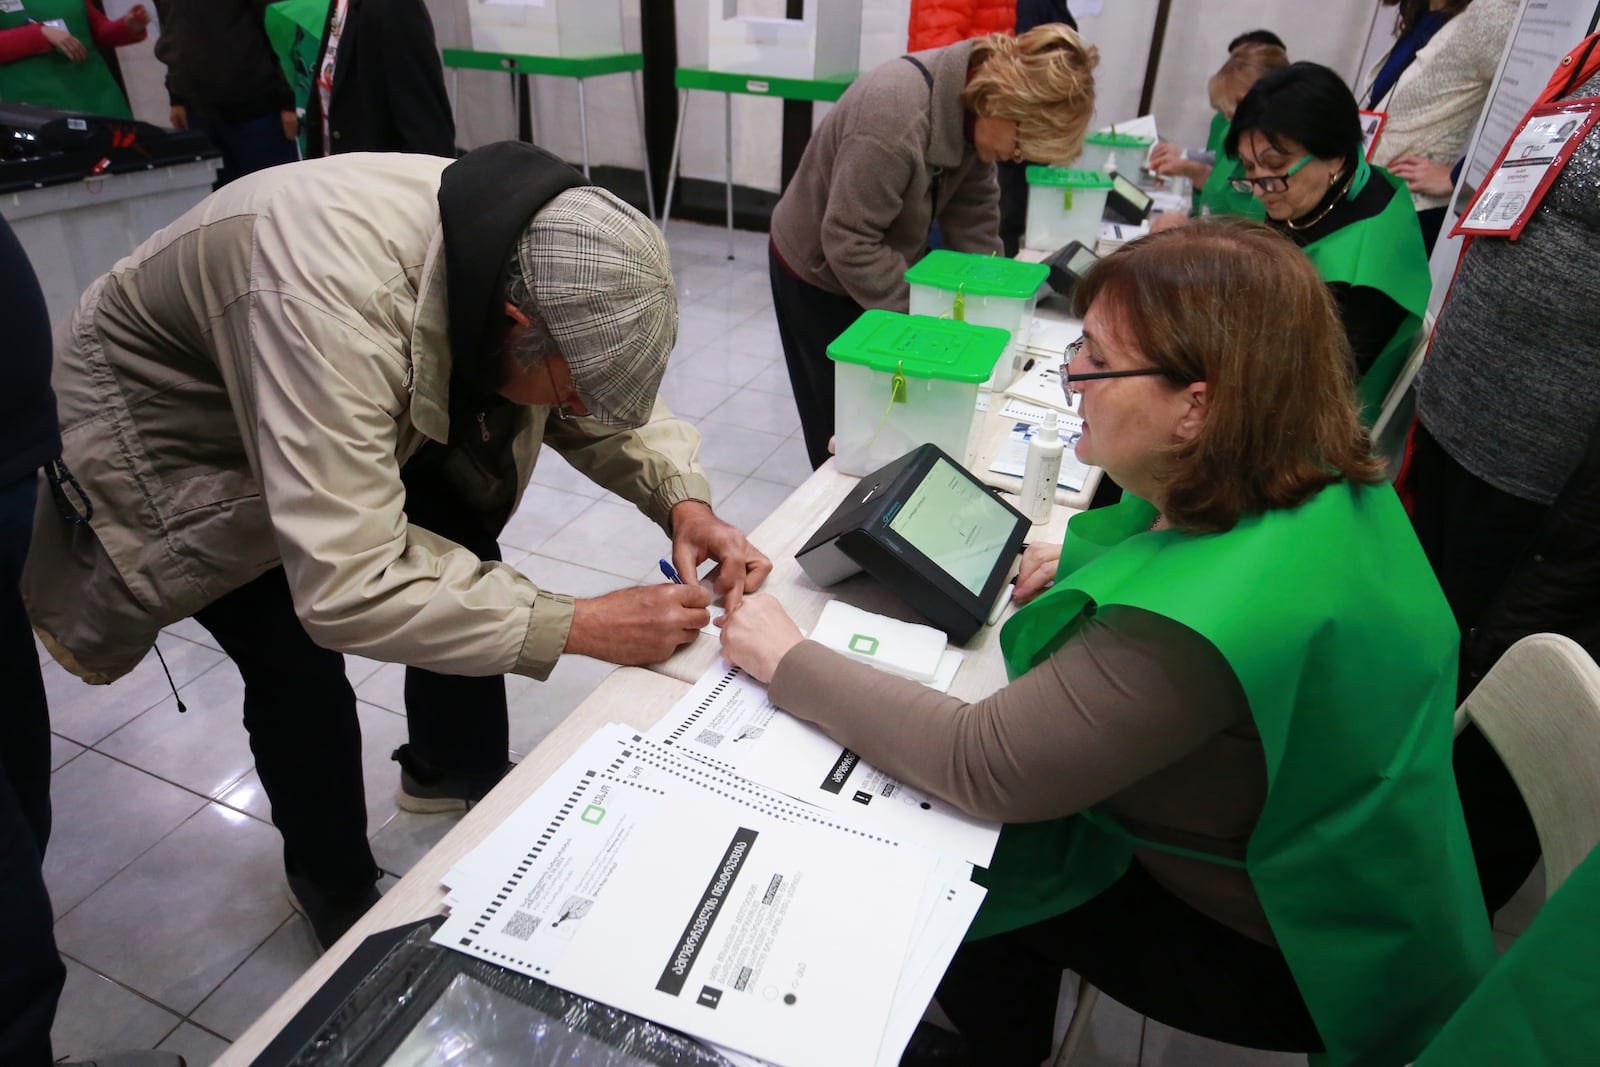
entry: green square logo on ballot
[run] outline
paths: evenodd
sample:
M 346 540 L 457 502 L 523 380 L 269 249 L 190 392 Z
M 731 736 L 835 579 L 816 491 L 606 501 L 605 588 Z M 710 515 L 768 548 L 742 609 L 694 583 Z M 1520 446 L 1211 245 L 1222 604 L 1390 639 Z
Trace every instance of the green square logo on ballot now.
M 588 804 L 580 816 L 581 820 L 592 825 L 598 825 L 605 818 L 606 811 L 603 807 L 593 804 Z
M 850 651 L 869 656 L 875 655 L 879 645 L 878 639 L 864 634 L 853 634 L 849 642 Z

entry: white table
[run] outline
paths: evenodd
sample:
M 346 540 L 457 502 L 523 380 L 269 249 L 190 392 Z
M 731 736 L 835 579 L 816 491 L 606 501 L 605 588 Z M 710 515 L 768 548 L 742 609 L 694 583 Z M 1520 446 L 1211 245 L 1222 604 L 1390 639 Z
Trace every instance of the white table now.
M 703 634 L 671 658 L 651 669 L 618 668 L 481 802 L 433 848 L 347 934 L 310 968 L 216 1062 L 217 1067 L 244 1067 L 254 1059 L 367 935 L 439 913 L 445 893 L 439 879 L 508 816 L 598 728 L 613 721 L 644 729 L 651 727 L 721 655 L 716 639 Z M 836 595 L 868 609 L 910 618 L 889 593 L 860 577 L 825 591 L 810 583 L 793 558 L 794 552 L 858 480 L 836 472 L 830 460 L 751 533 L 752 541 L 774 560 L 774 571 L 766 586 L 784 604 L 802 628 L 809 629 L 827 600 Z M 996 625 L 983 628 L 964 647 L 968 652 L 950 692 L 974 700 L 1006 683 Z M 1041 537 L 1061 538 L 1070 510 L 1057 507 L 1049 524 L 1035 527 Z

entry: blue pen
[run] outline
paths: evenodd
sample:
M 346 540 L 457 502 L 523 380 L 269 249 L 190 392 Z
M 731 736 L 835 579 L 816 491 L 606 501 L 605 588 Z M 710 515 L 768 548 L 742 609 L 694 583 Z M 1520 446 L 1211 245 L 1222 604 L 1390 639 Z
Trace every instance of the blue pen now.
M 673 565 L 664 558 L 658 561 L 661 574 L 674 584 L 686 584 L 681 577 Z

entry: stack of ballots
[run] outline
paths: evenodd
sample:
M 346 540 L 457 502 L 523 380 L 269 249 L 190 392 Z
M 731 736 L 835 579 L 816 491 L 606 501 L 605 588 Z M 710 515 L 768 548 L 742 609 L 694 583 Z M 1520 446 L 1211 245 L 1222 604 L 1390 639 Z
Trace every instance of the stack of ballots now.
M 882 773 L 767 701 L 765 687 L 725 664 L 712 670 L 647 734 L 616 724 L 600 730 L 445 878 L 450 916 L 435 935 L 436 942 L 691 1034 L 735 1064 L 789 1067 L 894 1067 L 985 892 L 971 880 L 972 866 L 990 863 L 999 826 L 970 818 Z

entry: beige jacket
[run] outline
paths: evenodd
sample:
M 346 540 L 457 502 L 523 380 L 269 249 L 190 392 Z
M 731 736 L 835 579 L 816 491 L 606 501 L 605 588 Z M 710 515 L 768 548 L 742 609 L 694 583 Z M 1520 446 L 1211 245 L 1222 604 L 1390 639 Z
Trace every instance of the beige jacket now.
M 973 42 L 968 41 L 916 54 L 933 78 L 932 92 L 919 70 L 905 58 L 890 59 L 852 85 L 813 134 L 796 173 L 772 215 L 771 238 L 780 257 L 799 278 L 823 290 L 848 296 L 862 307 L 906 312 L 910 296 L 904 273 L 927 251 L 930 222 L 938 218 L 944 247 L 963 252 L 1000 253 L 998 187 L 994 165 L 982 162 L 964 132 L 965 112 L 960 101 Z M 937 177 L 938 203 L 932 197 Z
M 93 507 L 88 525 L 68 523 L 43 484 L 23 587 L 31 619 L 54 656 L 89 682 L 110 682 L 138 664 L 160 630 L 282 563 L 300 616 L 313 640 L 332 649 L 464 675 L 518 673 L 545 678 L 564 648 L 572 616 L 572 598 L 541 589 L 520 573 L 407 523 L 399 466 L 427 440 L 447 441 L 449 367 L 442 228 L 436 199 L 445 159 L 414 155 L 352 154 L 266 170 L 234 182 L 152 237 L 89 288 L 73 317 L 58 331 L 54 375 L 67 463 Z M 545 439 L 591 478 L 634 503 L 665 529 L 671 507 L 684 499 L 710 500 L 709 485 L 696 462 L 699 434 L 658 403 L 651 421 L 634 431 L 614 431 L 584 419 L 560 421 L 533 407 L 515 444 L 519 499 Z

